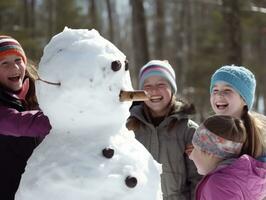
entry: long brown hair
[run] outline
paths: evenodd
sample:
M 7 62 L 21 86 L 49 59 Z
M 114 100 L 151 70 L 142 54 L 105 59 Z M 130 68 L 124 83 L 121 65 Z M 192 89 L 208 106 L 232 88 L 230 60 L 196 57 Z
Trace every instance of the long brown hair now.
M 35 66 L 33 62 L 31 61 L 30 61 L 27 63 L 25 75 L 25 79 L 28 78 L 29 80 L 29 89 L 25 98 L 25 105 L 27 109 L 38 109 L 39 107 L 37 100 L 35 86 L 35 82 L 37 78 L 37 74 L 36 73 L 37 71 Z
M 264 148 L 262 134 L 259 120 L 254 116 L 248 112 L 248 108 L 249 107 L 245 106 L 241 118 L 243 120 L 247 133 L 247 138 L 243 146 L 242 150 L 242 154 L 247 154 L 255 158 L 261 156 Z
M 206 128 L 213 133 L 216 133 L 214 134 L 223 138 L 234 142 L 243 143 L 246 141 L 247 136 L 246 129 L 242 120 L 231 116 L 225 115 L 213 115 L 205 120 L 203 123 Z

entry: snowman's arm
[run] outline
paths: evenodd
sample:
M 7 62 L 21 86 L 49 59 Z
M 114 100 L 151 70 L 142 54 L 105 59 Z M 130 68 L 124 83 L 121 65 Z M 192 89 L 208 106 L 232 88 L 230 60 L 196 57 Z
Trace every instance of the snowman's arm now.
M 5 135 L 15 136 L 19 137 L 20 136 L 27 136 L 31 137 L 44 136 L 48 134 L 51 128 L 48 117 L 44 115 L 42 111 L 37 110 L 27 111 L 20 112 L 14 109 L 5 107 L 4 106 L 0 106 L 0 134 Z

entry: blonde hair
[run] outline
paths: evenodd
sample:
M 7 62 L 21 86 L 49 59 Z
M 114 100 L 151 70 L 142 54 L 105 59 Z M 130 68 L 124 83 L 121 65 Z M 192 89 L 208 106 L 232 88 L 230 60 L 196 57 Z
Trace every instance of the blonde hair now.
M 257 115 L 249 113 L 248 110 L 247 106 L 245 106 L 241 118 L 243 120 L 247 133 L 247 138 L 244 144 L 242 151 L 243 154 L 247 154 L 255 158 L 256 158 L 262 155 L 263 152 L 265 147 L 265 142 L 263 139 L 262 130 L 263 132 L 263 123 L 261 119 Z

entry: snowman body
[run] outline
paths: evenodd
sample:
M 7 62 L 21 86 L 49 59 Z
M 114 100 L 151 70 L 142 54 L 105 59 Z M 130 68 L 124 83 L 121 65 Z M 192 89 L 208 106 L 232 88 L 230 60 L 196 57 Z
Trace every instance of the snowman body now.
M 52 128 L 51 132 L 35 150 L 29 160 L 25 172 L 22 176 L 19 188 L 16 194 L 16 200 L 118 200 L 157 200 L 161 199 L 160 179 L 161 167 L 141 144 L 135 140 L 133 132 L 128 131 L 125 127 L 126 120 L 129 115 L 129 109 L 130 103 L 119 102 L 119 94 L 121 90 L 132 90 L 130 78 L 125 55 L 111 43 L 102 37 L 94 30 L 89 31 L 81 29 L 77 30 L 65 28 L 65 30 L 54 37 L 45 48 L 38 71 L 39 76 L 43 79 L 61 85 L 53 85 L 38 81 L 36 85 L 37 95 L 40 106 L 43 111 L 49 118 Z

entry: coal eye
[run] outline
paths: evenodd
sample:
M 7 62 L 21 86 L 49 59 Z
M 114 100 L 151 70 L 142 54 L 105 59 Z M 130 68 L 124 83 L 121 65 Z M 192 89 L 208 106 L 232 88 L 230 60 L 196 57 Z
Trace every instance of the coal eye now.
M 113 61 L 111 65 L 111 69 L 114 71 L 119 71 L 121 68 L 121 62 L 118 60 L 114 61 Z
M 128 60 L 125 60 L 125 70 L 127 71 L 129 69 L 129 65 Z

